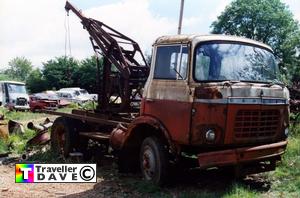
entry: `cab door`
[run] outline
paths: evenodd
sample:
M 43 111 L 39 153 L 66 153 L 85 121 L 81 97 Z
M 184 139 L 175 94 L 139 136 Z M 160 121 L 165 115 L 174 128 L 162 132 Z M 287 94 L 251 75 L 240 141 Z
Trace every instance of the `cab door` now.
M 168 131 L 173 141 L 184 144 L 187 144 L 189 139 L 190 117 L 191 108 L 190 95 L 190 90 L 188 84 L 189 46 L 187 45 L 175 44 L 177 45 L 162 45 L 155 48 L 154 58 L 152 59 L 154 68 L 151 71 L 146 87 L 144 97 L 145 98 L 144 105 L 144 114 L 146 114 L 154 117 L 161 121 Z

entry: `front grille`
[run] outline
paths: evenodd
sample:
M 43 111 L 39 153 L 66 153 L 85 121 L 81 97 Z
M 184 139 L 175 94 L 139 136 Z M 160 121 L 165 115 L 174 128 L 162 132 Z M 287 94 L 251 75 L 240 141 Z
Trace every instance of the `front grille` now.
M 27 105 L 27 100 L 24 98 L 17 98 L 16 103 L 16 105 L 20 106 L 24 106 Z
M 237 112 L 235 119 L 235 123 L 234 127 L 235 137 L 237 139 L 251 138 L 256 139 L 261 139 L 270 137 L 274 136 L 276 132 L 280 125 L 280 112 L 277 110 L 241 110 Z

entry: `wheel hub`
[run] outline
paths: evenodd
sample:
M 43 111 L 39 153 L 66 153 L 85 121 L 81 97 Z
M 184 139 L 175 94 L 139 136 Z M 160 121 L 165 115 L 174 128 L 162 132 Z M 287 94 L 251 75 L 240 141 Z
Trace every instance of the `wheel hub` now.
M 155 171 L 155 159 L 153 151 L 151 148 L 146 148 L 144 151 L 143 155 L 143 159 L 142 163 L 143 165 L 143 169 L 145 173 L 146 179 L 150 180 L 153 176 Z

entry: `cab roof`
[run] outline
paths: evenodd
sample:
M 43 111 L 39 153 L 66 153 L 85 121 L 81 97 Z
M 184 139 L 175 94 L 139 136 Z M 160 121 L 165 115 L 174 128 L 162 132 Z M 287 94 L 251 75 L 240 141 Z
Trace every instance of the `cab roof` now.
M 185 34 L 181 35 L 173 35 L 163 36 L 159 37 L 155 42 L 154 45 L 163 45 L 179 43 L 195 43 L 209 41 L 232 41 L 245 43 L 255 45 L 257 45 L 261 47 L 269 49 L 271 51 L 273 51 L 271 47 L 263 43 L 253 40 L 247 38 L 234 36 L 228 35 L 220 35 L 216 34 L 206 35 L 197 35 L 193 34 L 189 35 L 183 35 Z
M 14 84 L 25 85 L 25 83 L 16 81 L 0 81 L 0 83 L 5 83 Z

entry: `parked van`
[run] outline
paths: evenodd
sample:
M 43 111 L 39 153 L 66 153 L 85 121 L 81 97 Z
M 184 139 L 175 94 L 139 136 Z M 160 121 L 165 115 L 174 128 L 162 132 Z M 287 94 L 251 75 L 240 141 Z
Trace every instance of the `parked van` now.
M 26 90 L 25 83 L 14 81 L 0 81 L 0 105 L 3 106 L 7 107 L 10 109 L 24 110 L 28 110 L 30 108 L 29 105 L 29 95 L 28 95 Z

